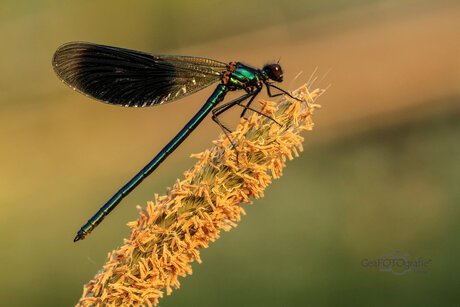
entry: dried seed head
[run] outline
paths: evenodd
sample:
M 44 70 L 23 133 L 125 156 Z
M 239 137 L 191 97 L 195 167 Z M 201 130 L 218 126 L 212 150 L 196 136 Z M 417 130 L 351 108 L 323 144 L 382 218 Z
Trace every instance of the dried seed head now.
M 165 288 L 168 295 L 172 292 L 172 288 L 180 288 L 178 277 L 192 273 L 191 263 L 195 260 L 201 264 L 199 249 L 209 247 L 209 242 L 217 239 L 221 230 L 229 231 L 245 213 L 241 204 L 263 196 L 263 192 L 273 179 L 281 176 L 286 159 L 292 160 L 302 149 L 300 131 L 313 129 L 311 115 L 318 106 L 313 102 L 324 91 L 317 89 L 311 92 L 304 86 L 292 93 L 303 102 L 285 96 L 281 102 L 260 101 L 263 113 L 275 119 L 278 123 L 265 117 L 254 114 L 247 120 L 242 119 L 237 128 L 230 136 L 238 149 L 239 157 L 237 164 L 235 151 L 225 136 L 221 135 L 212 148 L 191 156 L 199 160 L 164 196 L 155 195 L 155 202 L 148 202 L 147 207 L 141 210 L 138 221 L 127 223 L 132 229 L 130 237 L 119 249 L 109 253 L 107 261 L 102 270 L 86 285 L 78 306 L 113 305 L 157 305 Z

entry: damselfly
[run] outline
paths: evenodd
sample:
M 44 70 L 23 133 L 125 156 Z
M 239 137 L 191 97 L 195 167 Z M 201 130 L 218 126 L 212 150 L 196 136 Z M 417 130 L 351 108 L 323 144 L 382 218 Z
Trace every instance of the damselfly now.
M 262 114 L 249 106 L 265 85 L 269 97 L 285 94 L 292 97 L 289 93 L 278 87 L 273 82 L 283 82 L 283 72 L 279 63 L 266 64 L 262 69 L 257 69 L 238 62 L 225 63 L 209 59 L 189 56 L 155 55 L 121 48 L 82 42 L 70 42 L 59 47 L 53 56 L 52 65 L 59 78 L 74 89 L 90 97 L 110 104 L 128 107 L 145 107 L 163 104 L 185 97 L 218 82 L 217 87 L 201 108 L 175 137 L 138 173 L 98 210 L 78 232 L 74 241 L 83 239 L 116 207 L 118 203 L 161 164 L 185 139 L 211 111 L 212 118 L 223 130 L 227 136 L 230 131 L 219 120 L 219 115 L 234 106 L 244 107 L 241 117 L 249 110 Z M 236 99 L 218 106 L 228 92 L 242 90 L 246 93 Z M 272 94 L 271 88 L 279 89 L 282 93 Z

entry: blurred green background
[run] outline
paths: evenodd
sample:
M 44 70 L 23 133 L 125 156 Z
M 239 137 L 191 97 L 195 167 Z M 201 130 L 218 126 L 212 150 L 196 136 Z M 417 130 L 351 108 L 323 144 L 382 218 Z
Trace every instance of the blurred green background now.
M 307 81 L 312 72 L 320 79 L 330 70 L 319 86 L 333 85 L 318 101 L 323 107 L 314 115 L 315 129 L 306 134 L 302 157 L 288 163 L 283 176 L 267 189 L 265 197 L 245 207 L 247 214 L 238 226 L 202 252 L 203 264 L 193 263 L 193 275 L 182 279 L 182 287 L 161 301 L 161 306 L 277 306 L 394 305 L 459 306 L 459 296 L 460 175 L 460 79 L 458 34 L 460 11 L 454 1 L 391 1 L 369 0 L 297 1 L 56 1 L 1 0 L 0 5 L 0 142 L 0 233 L 1 253 L 0 306 L 72 306 L 79 300 L 83 284 L 89 281 L 102 266 L 109 251 L 119 246 L 130 231 L 124 224 L 137 218 L 136 205 L 143 205 L 157 193 L 161 194 L 195 161 L 188 156 L 208 148 L 221 130 L 209 119 L 152 175 L 123 202 L 88 239 L 77 243 L 71 242 L 78 228 L 119 188 L 149 161 L 198 109 L 213 89 L 208 89 L 176 103 L 145 109 L 126 109 L 95 102 L 67 88 L 55 77 L 50 63 L 53 52 L 63 42 L 81 40 L 151 52 L 201 56 L 226 61 L 239 60 L 259 67 L 280 57 L 285 73 L 284 88 L 292 90 Z M 423 272 L 409 272 L 401 276 L 362 266 L 362 259 L 377 259 L 396 250 L 433 261 Z M 237 122 L 237 112 L 225 116 L 229 125 Z

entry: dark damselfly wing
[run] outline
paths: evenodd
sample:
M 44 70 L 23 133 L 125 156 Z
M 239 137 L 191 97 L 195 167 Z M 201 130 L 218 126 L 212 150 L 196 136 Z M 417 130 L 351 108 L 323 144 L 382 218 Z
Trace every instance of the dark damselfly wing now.
M 70 42 L 58 48 L 53 57 L 53 66 L 56 73 L 66 84 L 82 93 L 98 100 L 112 104 L 130 107 L 144 107 L 161 104 L 182 98 L 203 89 L 220 80 L 227 67 L 226 63 L 204 58 L 183 56 L 155 55 L 127 49 L 82 42 Z

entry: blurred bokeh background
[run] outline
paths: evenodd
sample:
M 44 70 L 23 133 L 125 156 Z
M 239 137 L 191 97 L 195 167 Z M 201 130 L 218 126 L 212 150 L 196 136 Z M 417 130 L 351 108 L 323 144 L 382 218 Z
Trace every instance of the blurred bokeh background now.
M 459 8 L 454 1 L 373 0 L 289 1 L 210 1 L 48 1 L 2 0 L 0 4 L 0 234 L 0 306 L 74 306 L 86 284 L 104 263 L 108 252 L 120 245 L 129 232 L 126 223 L 137 218 L 136 205 L 143 205 L 157 193 L 161 194 L 195 161 L 188 156 L 208 148 L 221 130 L 209 119 L 154 173 L 121 204 L 88 239 L 77 243 L 71 242 L 80 226 L 117 190 L 168 142 L 212 92 L 211 88 L 173 104 L 143 109 L 126 109 L 96 102 L 65 87 L 54 74 L 50 63 L 54 50 L 61 44 L 75 39 L 163 54 L 195 55 L 226 61 L 238 60 L 258 67 L 280 58 L 285 71 L 284 88 L 292 90 L 306 82 L 312 73 L 319 78 L 315 86 L 331 88 L 317 101 L 324 107 L 315 114 L 316 129 L 306 134 L 302 157 L 288 163 L 283 176 L 269 187 L 264 198 L 245 206 L 247 213 L 237 228 L 225 234 L 202 253 L 203 264 L 193 263 L 193 275 L 181 280 L 182 287 L 161 301 L 162 306 L 237 306 L 427 305 L 459 305 L 460 245 L 460 127 Z M 432 260 L 428 268 L 400 276 L 363 266 L 363 259 L 375 259 L 396 251 Z M 238 113 L 232 112 L 224 117 L 229 125 L 237 122 Z

